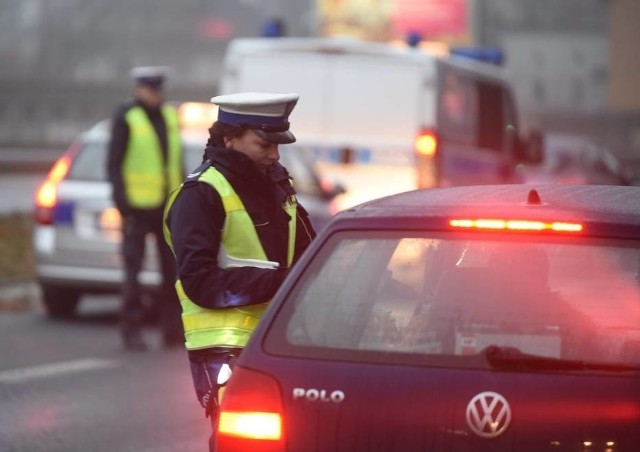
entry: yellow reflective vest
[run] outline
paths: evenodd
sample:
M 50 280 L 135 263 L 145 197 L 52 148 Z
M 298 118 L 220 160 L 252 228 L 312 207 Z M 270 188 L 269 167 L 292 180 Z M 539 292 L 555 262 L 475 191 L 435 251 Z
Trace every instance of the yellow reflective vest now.
M 268 305 L 269 299 L 260 304 L 241 307 L 214 309 L 203 308 L 191 301 L 183 289 L 180 279 L 176 283 L 176 289 L 182 308 L 182 317 L 187 349 L 192 350 L 215 347 L 242 347 L 246 344 Z M 215 167 L 210 167 L 199 176 L 198 180 L 212 185 L 221 197 L 226 216 L 223 227 L 217 265 L 224 269 L 245 266 L 268 268 L 277 268 L 277 264 L 268 260 L 254 225 L 242 201 L 226 178 Z M 287 262 L 290 267 L 293 260 L 295 246 L 297 202 L 288 199 L 282 207 L 290 216 Z M 178 194 L 181 189 L 177 189 L 171 195 L 165 210 L 165 217 Z M 165 222 L 165 238 L 173 250 L 171 238 Z
M 141 209 L 151 209 L 160 207 L 168 194 L 182 183 L 182 154 L 179 122 L 176 109 L 169 105 L 164 105 L 161 111 L 165 122 L 167 134 L 167 160 L 165 165 L 160 141 L 152 123 L 142 107 L 138 106 L 129 109 L 125 116 L 125 120 L 129 128 L 129 139 L 122 167 L 122 174 L 127 202 L 131 207 Z

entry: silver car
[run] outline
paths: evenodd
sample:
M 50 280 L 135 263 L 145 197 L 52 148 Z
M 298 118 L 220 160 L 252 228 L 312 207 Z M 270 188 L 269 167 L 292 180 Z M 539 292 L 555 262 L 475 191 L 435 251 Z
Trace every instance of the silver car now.
M 84 293 L 117 293 L 124 278 L 123 268 L 120 257 L 121 219 L 111 200 L 111 187 L 106 174 L 106 158 L 110 127 L 109 120 L 100 122 L 79 136 L 64 155 L 55 163 L 36 195 L 34 211 L 35 221 L 33 237 L 37 279 L 40 285 L 45 309 L 51 317 L 72 316 Z M 282 162 L 292 174 L 301 204 L 306 207 L 316 228 L 321 230 L 332 215 L 330 208 L 332 198 L 343 190 L 338 186 L 328 189 L 316 171 L 310 155 L 295 147 L 281 146 L 280 150 Z M 206 137 L 201 131 L 193 132 L 184 131 L 183 135 L 185 162 L 185 169 L 189 171 L 200 165 Z M 138 276 L 142 285 L 151 291 L 159 284 L 160 278 L 153 236 L 149 236 L 143 270 Z

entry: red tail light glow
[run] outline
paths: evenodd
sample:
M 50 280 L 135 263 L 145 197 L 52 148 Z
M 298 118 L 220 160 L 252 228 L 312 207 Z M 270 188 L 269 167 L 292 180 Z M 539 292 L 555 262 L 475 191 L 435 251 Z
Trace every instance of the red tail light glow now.
M 46 180 L 39 188 L 36 195 L 36 202 L 37 206 L 47 208 L 53 207 L 56 203 L 56 194 L 57 186 L 54 182 L 50 180 Z
M 70 155 L 66 154 L 57 160 L 49 172 L 46 179 L 39 187 L 35 196 L 35 220 L 40 224 L 51 224 L 53 220 L 53 209 L 57 202 L 57 187 L 60 181 L 64 179 L 68 172 L 70 167 L 71 161 Z
M 283 410 L 282 396 L 278 383 L 270 376 L 262 373 L 236 366 L 222 398 L 219 414 L 216 437 L 217 445 L 217 450 L 228 452 L 242 451 L 279 452 L 284 451 Z
M 579 223 L 557 222 L 550 222 L 523 220 L 507 219 L 453 219 L 449 221 L 449 225 L 456 228 L 486 229 L 501 230 L 536 231 L 576 232 L 581 232 L 583 229 L 583 225 Z
M 429 130 L 424 130 L 415 138 L 415 149 L 418 155 L 429 157 L 434 157 L 436 153 L 438 144 L 437 136 L 433 131 Z
M 234 435 L 250 439 L 267 440 L 277 440 L 281 439 L 281 419 L 280 415 L 276 413 L 260 412 L 236 412 L 224 411 L 220 417 L 219 432 L 222 434 Z

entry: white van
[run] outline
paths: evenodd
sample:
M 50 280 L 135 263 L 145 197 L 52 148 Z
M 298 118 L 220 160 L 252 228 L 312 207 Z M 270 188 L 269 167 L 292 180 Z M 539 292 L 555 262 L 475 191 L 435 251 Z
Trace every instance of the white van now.
M 442 186 L 518 182 L 516 167 L 524 158 L 523 146 L 518 134 L 516 107 L 511 89 L 500 67 L 461 57 L 438 57 L 413 48 L 400 48 L 386 44 L 360 41 L 348 38 L 242 38 L 230 41 L 225 58 L 219 88 L 220 94 L 248 91 L 297 92 L 301 97 L 290 119 L 299 146 L 309 149 L 316 158 L 321 170 L 338 179 L 346 186 L 348 198 L 344 198 L 342 208 L 384 195 L 419 188 Z

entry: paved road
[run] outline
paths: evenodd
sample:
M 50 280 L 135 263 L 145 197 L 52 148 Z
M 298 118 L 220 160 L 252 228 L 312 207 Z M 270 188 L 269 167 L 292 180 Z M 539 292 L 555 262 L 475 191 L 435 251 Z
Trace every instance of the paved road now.
M 144 333 L 152 348 L 148 353 L 130 353 L 122 350 L 116 328 L 117 299 L 113 297 L 95 297 L 84 302 L 77 318 L 64 321 L 49 320 L 38 307 L 26 312 L 0 312 L 0 451 L 60 452 L 81 451 L 102 452 L 123 451 L 166 452 L 172 451 L 193 452 L 205 450 L 210 428 L 194 395 L 185 349 L 163 350 L 160 346 L 160 336 L 155 328 L 148 327 Z

